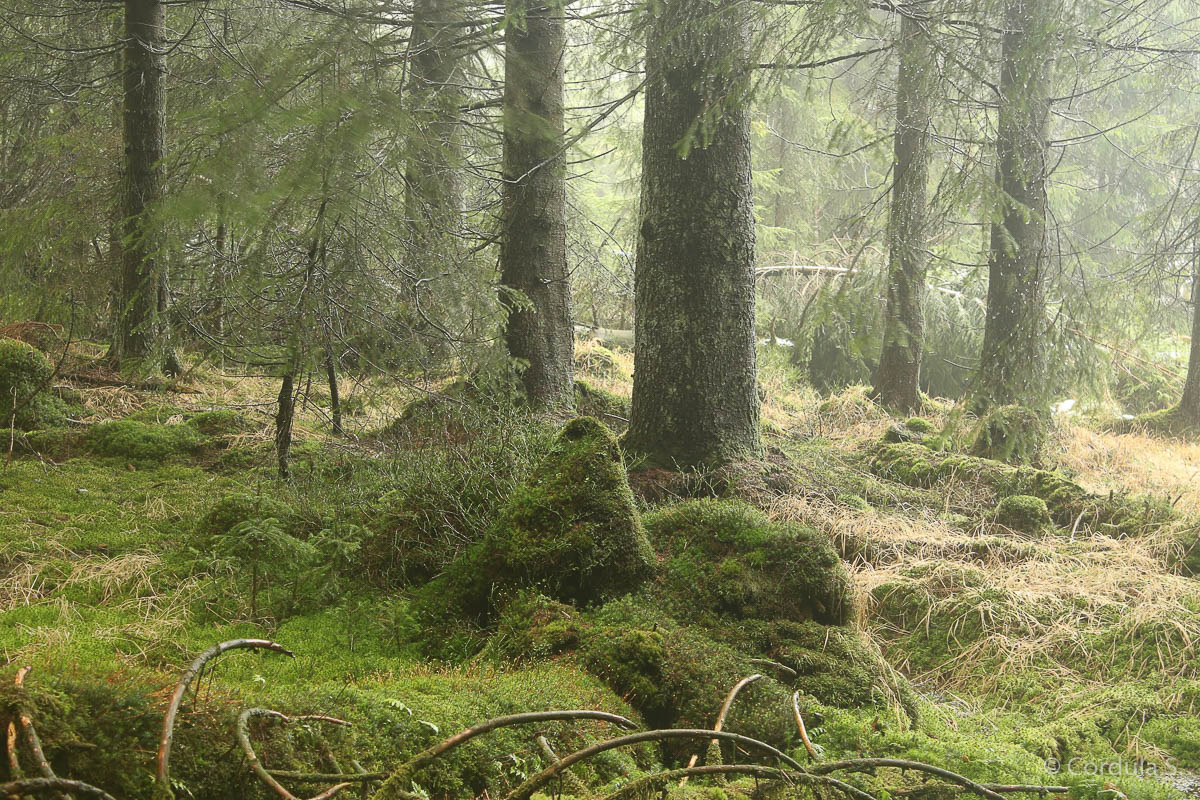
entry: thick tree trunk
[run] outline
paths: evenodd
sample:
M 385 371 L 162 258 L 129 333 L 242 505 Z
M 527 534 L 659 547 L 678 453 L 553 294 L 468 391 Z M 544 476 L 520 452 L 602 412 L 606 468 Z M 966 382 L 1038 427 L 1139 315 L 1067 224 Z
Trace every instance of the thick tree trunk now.
M 159 253 L 160 241 L 153 218 L 163 194 L 162 162 L 165 150 L 165 76 L 164 41 L 165 7 L 161 0 L 126 0 L 123 75 L 123 136 L 124 146 L 122 200 L 122 240 L 120 294 L 117 300 L 117 323 L 113 345 L 118 359 L 144 359 L 152 354 L 157 337 L 159 293 Z
M 1200 426 L 1200 257 L 1194 257 L 1194 272 L 1192 288 L 1192 300 L 1193 320 L 1190 352 L 1186 383 L 1179 408 L 1180 417 L 1186 424 Z
M 746 5 L 735 0 L 699 4 L 691 0 L 665 0 L 655 5 L 647 43 L 641 218 L 635 276 L 635 380 L 627 447 L 654 462 L 688 467 L 725 462 L 753 455 L 760 451 L 760 404 L 756 390 L 755 339 L 755 241 L 749 118 L 743 93 L 750 67 Z
M 564 144 L 564 25 L 561 7 L 542 0 L 509 0 L 505 35 L 503 234 L 501 254 L 503 297 L 508 316 L 505 335 L 510 355 L 527 363 L 521 376 L 527 398 L 538 407 L 570 407 L 573 403 L 573 331 L 567 254 L 566 193 L 566 160 Z
M 919 378 L 923 354 L 924 318 L 923 300 L 927 262 L 925 251 L 925 227 L 927 207 L 928 149 L 932 77 L 933 71 L 927 22 L 903 15 L 900 29 L 896 124 L 894 144 L 893 180 L 889 224 L 889 267 L 882 352 L 874 380 L 874 389 L 883 406 L 906 412 L 913 411 L 921 406 Z
M 980 364 L 971 388 L 971 406 L 978 412 L 1009 404 L 1036 406 L 1044 402 L 1046 370 L 1044 281 L 1048 258 L 1047 213 L 1048 142 L 1050 73 L 1054 43 L 1054 0 L 1007 0 L 1003 40 L 996 153 L 1001 220 L 992 224 L 989 248 L 989 283 L 985 329 Z
M 409 65 L 410 73 L 408 106 L 414 114 L 419 130 L 409 139 L 406 172 L 406 214 L 410 222 L 415 257 L 428 256 L 430 247 L 441 251 L 459 230 L 463 190 L 458 172 L 461 158 L 460 107 L 463 101 L 462 76 L 463 49 L 459 41 L 466 31 L 459 23 L 463 20 L 461 0 L 414 0 Z

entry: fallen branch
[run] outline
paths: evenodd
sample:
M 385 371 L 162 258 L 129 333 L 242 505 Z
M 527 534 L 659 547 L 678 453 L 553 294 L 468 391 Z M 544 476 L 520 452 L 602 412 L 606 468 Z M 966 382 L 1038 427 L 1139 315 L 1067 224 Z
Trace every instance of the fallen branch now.
M 801 772 L 805 771 L 801 764 L 767 743 L 741 735 L 720 731 L 689 729 L 667 729 L 640 732 L 594 744 L 563 757 L 527 780 L 509 794 L 505 800 L 527 800 L 563 770 L 578 762 L 609 750 L 648 741 L 659 741 L 671 739 L 716 739 L 728 741 L 758 750 Z M 862 792 L 855 796 L 860 800 L 872 797 Z
M 335 718 L 317 715 L 290 717 L 279 712 L 261 708 L 247 708 L 241 712 L 237 720 L 236 736 L 253 772 L 270 788 L 284 800 L 300 800 L 281 784 L 264 768 L 256 754 L 249 737 L 249 720 L 253 717 L 264 717 L 281 720 L 285 725 L 295 721 L 321 721 L 346 726 L 351 724 Z M 328 800 L 351 786 L 351 782 L 342 782 L 315 796 L 310 800 Z
M 173 797 L 170 787 L 169 772 L 169 761 L 174 732 L 175 723 L 179 708 L 190 684 L 202 671 L 209 661 L 228 651 L 238 649 L 264 649 L 294 657 L 293 653 L 279 644 L 265 640 L 247 639 L 238 639 L 223 642 L 201 653 L 182 675 L 175 689 L 164 718 L 157 759 L 156 785 L 159 791 L 169 797 Z
M 934 775 L 991 800 L 1003 800 L 1001 794 L 966 777 L 942 768 L 919 762 L 898 759 L 880 758 L 849 759 L 838 762 L 827 762 L 812 767 L 813 774 L 826 774 L 837 771 L 868 771 L 881 767 L 887 767 L 924 772 Z
M 585 798 L 590 798 L 592 793 L 583 781 L 568 769 L 564 774 L 566 782 L 570 785 L 570 794 Z M 539 735 L 536 740 L 542 755 L 550 765 L 560 760 L 546 737 Z
M 104 790 L 80 781 L 58 778 L 32 778 L 0 784 L 0 796 L 6 797 L 40 793 L 53 791 L 61 794 L 68 791 L 100 798 L 104 800 L 116 800 Z
M 796 670 L 788 666 L 769 659 L 758 658 L 749 659 L 749 663 L 761 666 L 765 666 L 780 672 L 792 680 L 799 676 Z
M 31 719 L 22 707 L 18 707 L 16 711 L 20 728 L 25 736 L 26 743 L 33 758 L 37 769 L 44 780 L 53 781 L 59 780 L 45 755 L 38 735 Z M 19 669 L 14 680 L 14 686 L 19 688 L 23 687 L 25 678 L 32 669 L 26 666 Z M 69 795 L 56 789 L 59 798 L 69 798 Z
M 401 786 L 418 770 L 426 766 L 442 754 L 480 735 L 502 727 L 547 721 L 591 719 L 609 722 L 628 729 L 637 728 L 636 724 L 622 716 L 606 712 L 587 710 L 568 710 L 524 713 L 495 718 L 465 729 L 418 754 L 392 773 L 380 787 L 375 796 L 376 800 L 395 800 L 412 795 Z
M 820 755 L 810 740 L 808 736 L 805 724 L 799 708 L 799 699 L 800 691 L 795 691 L 792 697 L 792 709 L 794 718 L 803 744 L 810 757 L 814 761 L 820 761 Z
M 740 680 L 730 691 L 724 701 L 719 711 L 713 730 L 719 733 L 723 728 L 725 721 L 734 701 L 743 688 L 763 678 L 762 674 L 754 674 Z M 699 753 L 693 753 L 686 767 L 691 768 L 695 767 L 700 755 Z M 719 744 L 715 738 L 710 741 L 710 747 Z M 687 784 L 686 774 L 680 781 L 680 785 Z

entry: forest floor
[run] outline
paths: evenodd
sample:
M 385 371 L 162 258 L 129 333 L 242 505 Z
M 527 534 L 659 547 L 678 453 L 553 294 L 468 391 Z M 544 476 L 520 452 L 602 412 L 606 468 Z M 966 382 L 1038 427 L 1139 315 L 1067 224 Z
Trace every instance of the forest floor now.
M 21 454 L 16 441 L 0 469 L 0 685 L 28 664 L 28 696 L 48 751 L 61 774 L 101 783 L 119 797 L 147 797 L 163 700 L 183 665 L 216 641 L 265 636 L 295 651 L 295 659 L 255 653 L 227 656 L 212 672 L 178 732 L 176 790 L 183 796 L 256 797 L 235 747 L 229 713 L 245 704 L 338 716 L 357 723 L 352 732 L 263 732 L 265 760 L 314 769 L 323 741 L 371 769 L 386 770 L 393 758 L 490 715 L 560 707 L 588 707 L 635 715 L 630 703 L 570 657 L 437 664 L 423 659 L 406 592 L 384 588 L 414 576 L 425 549 L 459 546 L 481 528 L 541 455 L 554 430 L 483 411 L 454 431 L 379 433 L 425 392 L 377 382 L 343 388 L 348 437 L 330 435 L 324 387 L 312 386 L 300 414 L 291 483 L 277 481 L 271 447 L 276 381 L 196 372 L 179 393 L 79 384 L 83 424 L 124 420 L 141 425 L 112 428 L 105 449 L 88 448 L 71 432 L 29 439 L 41 455 Z M 869 402 L 860 388 L 822 399 L 797 384 L 777 353 L 763 357 L 765 439 L 782 484 L 730 486 L 776 520 L 797 522 L 828 535 L 849 567 L 857 600 L 856 626 L 921 696 L 917 722 L 885 707 L 841 709 L 814 704 L 809 734 L 826 756 L 885 755 L 929 761 L 982 781 L 1071 785 L 1081 797 L 1167 798 L 1189 788 L 1200 759 L 1200 581 L 1179 574 L 1180 547 L 1200 516 L 1200 443 L 1107 432 L 1083 419 L 1059 418 L 1045 462 L 1101 497 L 1151 497 L 1176 509 L 1176 519 L 1134 537 L 1062 523 L 1023 533 L 998 522 L 996 487 L 955 475 L 907 486 L 873 464 L 873 453 L 895 420 Z M 504 792 L 543 763 L 531 734 L 510 733 L 477 745 L 422 785 L 432 794 Z M 582 342 L 577 357 L 580 374 L 596 392 L 605 421 L 617 424 L 630 389 L 631 357 Z M 221 538 L 213 509 L 230 496 L 263 508 L 248 547 Z M 411 563 L 369 557 L 383 530 L 437 531 L 437 541 L 410 542 Z M 862 785 L 897 796 L 933 791 L 910 776 L 862 777 Z M 645 767 L 639 760 L 614 760 L 587 777 L 605 785 Z M 574 733 L 552 728 L 562 749 L 598 736 L 595 725 Z M 943 408 L 924 417 L 943 434 L 955 425 Z M 667 483 L 651 504 L 675 500 Z

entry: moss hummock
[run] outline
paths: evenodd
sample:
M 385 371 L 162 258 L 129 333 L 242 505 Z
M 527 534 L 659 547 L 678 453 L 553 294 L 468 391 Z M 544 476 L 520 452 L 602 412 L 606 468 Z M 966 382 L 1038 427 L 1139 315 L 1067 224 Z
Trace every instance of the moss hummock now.
M 491 615 L 503 599 L 523 588 L 535 588 L 555 600 L 586 607 L 634 590 L 653 574 L 654 556 L 637 513 L 616 439 L 610 430 L 594 418 L 583 417 L 571 421 L 559 432 L 549 453 L 526 482 L 514 491 L 488 532 L 421 592 L 426 610 L 444 609 L 478 619 Z
M 12 426 L 19 430 L 30 430 L 61 425 L 65 416 L 65 405 L 51 391 L 51 381 L 53 377 L 53 366 L 43 354 L 28 344 L 14 339 L 0 338 L 0 426 Z
M 705 499 L 680 503 L 645 517 L 646 529 L 663 561 L 661 578 L 651 588 L 662 604 L 679 618 L 711 626 L 723 619 L 749 619 L 814 620 L 827 624 L 844 624 L 850 615 L 849 578 L 827 536 L 797 525 L 773 523 L 761 512 L 742 502 Z
M 973 455 L 1014 464 L 1031 464 L 1037 460 L 1048 433 L 1047 421 L 1044 415 L 1032 409 L 1021 406 L 1011 405 L 997 408 L 981 418 L 973 436 L 971 451 Z
M 89 450 L 97 456 L 140 462 L 160 462 L 197 453 L 203 445 L 203 439 L 195 429 L 184 425 L 155 425 L 128 419 L 100 423 L 89 431 L 87 442 Z
M 1011 495 L 1002 499 L 996 509 L 996 521 L 1000 524 L 1017 531 L 1033 534 L 1040 533 L 1053 525 L 1046 502 L 1038 497 L 1027 495 Z

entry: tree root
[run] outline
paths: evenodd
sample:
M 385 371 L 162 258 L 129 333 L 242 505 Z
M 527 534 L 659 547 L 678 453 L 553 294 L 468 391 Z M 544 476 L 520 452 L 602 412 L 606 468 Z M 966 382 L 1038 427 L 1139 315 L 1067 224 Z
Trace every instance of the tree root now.
M 28 794 L 37 794 L 47 792 L 56 792 L 61 796 L 67 791 L 99 798 L 103 800 L 116 800 L 104 790 L 80 781 L 58 778 L 32 778 L 0 784 L 0 796 L 7 797 L 15 797 Z

